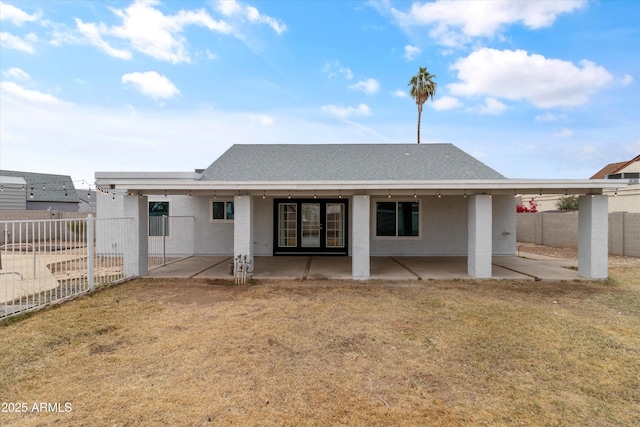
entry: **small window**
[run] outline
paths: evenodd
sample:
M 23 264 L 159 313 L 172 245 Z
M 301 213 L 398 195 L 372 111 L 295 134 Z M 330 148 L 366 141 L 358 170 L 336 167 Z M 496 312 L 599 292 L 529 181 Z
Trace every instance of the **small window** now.
M 149 208 L 148 212 L 149 218 L 149 236 L 154 237 L 163 236 L 163 229 L 164 231 L 164 236 L 169 236 L 169 221 L 164 219 L 169 217 L 170 207 L 170 202 L 166 201 L 156 202 L 149 202 Z
M 232 201 L 212 201 L 212 220 L 222 221 L 226 220 L 230 221 L 234 219 L 234 205 Z
M 376 237 L 417 237 L 420 235 L 419 230 L 420 218 L 419 201 L 395 201 L 391 202 L 376 202 Z

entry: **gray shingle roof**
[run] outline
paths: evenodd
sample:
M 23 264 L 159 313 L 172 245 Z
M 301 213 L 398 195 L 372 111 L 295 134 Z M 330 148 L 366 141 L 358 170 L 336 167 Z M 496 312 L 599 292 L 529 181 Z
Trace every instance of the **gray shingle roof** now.
M 65 175 L 47 174 L 17 171 L 0 170 L 0 175 L 14 177 L 22 177 L 26 182 L 26 193 L 28 201 L 51 202 L 61 202 L 78 203 L 79 201 L 77 194 L 70 176 Z M 29 198 L 32 191 L 34 198 Z
M 235 144 L 205 170 L 201 180 L 212 181 L 270 181 L 274 182 L 311 181 L 364 181 L 459 180 L 506 179 L 504 176 L 451 144 L 269 144 L 241 145 Z

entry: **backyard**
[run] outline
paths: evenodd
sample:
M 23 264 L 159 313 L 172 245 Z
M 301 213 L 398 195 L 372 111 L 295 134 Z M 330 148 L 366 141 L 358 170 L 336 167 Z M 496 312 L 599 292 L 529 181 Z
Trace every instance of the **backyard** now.
M 389 282 L 319 281 L 259 281 L 249 285 L 231 286 L 229 282 L 186 279 L 140 279 L 115 286 L 35 314 L 12 318 L 0 325 L 0 425 L 518 425 L 566 425 L 599 426 L 640 425 L 640 260 L 611 256 L 610 279 L 605 282 L 480 280 Z

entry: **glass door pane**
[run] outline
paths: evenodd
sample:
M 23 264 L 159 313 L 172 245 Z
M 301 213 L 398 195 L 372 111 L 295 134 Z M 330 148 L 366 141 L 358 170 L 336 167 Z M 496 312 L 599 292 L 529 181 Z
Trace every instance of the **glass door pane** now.
M 297 203 L 279 203 L 278 218 L 279 223 L 278 232 L 278 247 L 297 247 Z
M 320 247 L 320 203 L 301 203 L 302 217 L 302 247 Z
M 345 203 L 326 203 L 326 248 L 342 248 L 345 244 L 344 234 L 345 216 Z

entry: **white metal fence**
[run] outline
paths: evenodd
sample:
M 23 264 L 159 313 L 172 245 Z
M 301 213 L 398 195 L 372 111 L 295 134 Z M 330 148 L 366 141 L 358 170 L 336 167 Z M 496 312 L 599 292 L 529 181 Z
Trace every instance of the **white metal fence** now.
M 137 247 L 133 246 L 131 236 L 136 233 L 133 218 L 95 219 L 91 217 L 86 219 L 58 220 L 0 221 L 0 318 L 40 308 L 92 290 L 96 287 L 116 282 L 132 276 L 131 263 L 137 261 Z M 193 217 L 168 217 L 164 221 L 174 229 L 174 235 L 167 234 L 149 237 L 149 267 L 161 265 L 174 260 L 193 255 Z M 157 225 L 151 220 L 149 230 Z
M 148 242 L 149 268 L 153 268 L 159 266 L 190 256 L 194 255 L 194 218 L 191 216 L 156 216 L 154 217 L 149 217 L 149 237 Z

